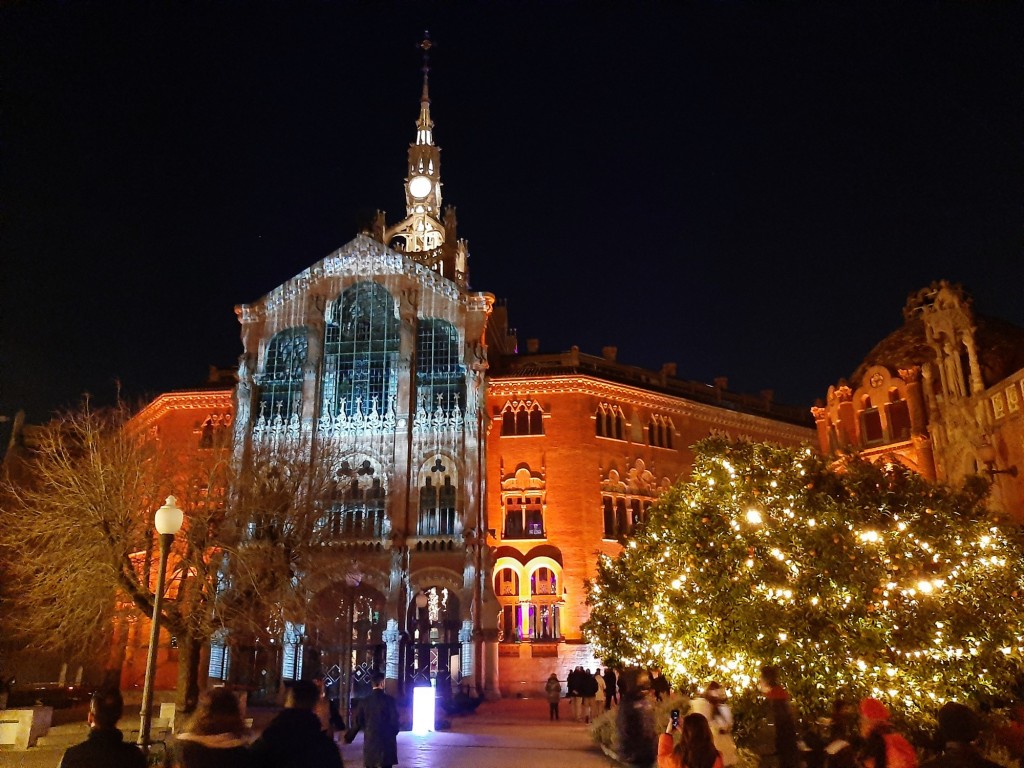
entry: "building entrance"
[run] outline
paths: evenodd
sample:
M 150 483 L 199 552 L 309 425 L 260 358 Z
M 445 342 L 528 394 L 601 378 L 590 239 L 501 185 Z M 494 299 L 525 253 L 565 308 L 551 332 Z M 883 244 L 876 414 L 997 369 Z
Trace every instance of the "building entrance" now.
M 462 621 L 460 604 L 456 593 L 444 587 L 434 586 L 426 589 L 416 595 L 409 607 L 404 667 L 406 687 L 435 684 L 439 696 L 449 696 L 453 687 L 461 681 L 459 633 Z

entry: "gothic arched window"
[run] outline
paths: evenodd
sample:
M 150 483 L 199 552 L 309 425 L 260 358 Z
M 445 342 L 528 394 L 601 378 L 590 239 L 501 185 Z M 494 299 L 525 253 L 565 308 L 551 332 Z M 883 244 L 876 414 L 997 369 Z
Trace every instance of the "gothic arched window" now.
M 462 362 L 460 338 L 456 328 L 445 320 L 434 318 L 424 318 L 419 321 L 417 332 L 416 363 L 416 382 L 418 398 L 428 413 L 439 407 L 448 413 L 456 406 L 465 411 L 465 367 Z
M 395 369 L 399 348 L 399 323 L 394 299 L 385 287 L 373 282 L 361 282 L 346 289 L 332 306 L 326 321 L 324 348 L 323 381 L 323 411 L 335 415 L 342 409 L 349 418 L 358 412 L 365 415 L 375 408 L 381 413 L 387 410 L 389 400 L 397 390 Z
M 450 459 L 438 456 L 424 473 L 425 478 L 419 490 L 419 502 L 420 508 L 417 527 L 417 536 L 455 536 L 457 525 L 457 488 L 453 480 L 456 475 L 452 468 Z
M 326 515 L 320 521 L 319 530 L 325 538 L 377 539 L 384 535 L 384 521 L 386 509 L 386 491 L 381 478 L 368 460 L 364 460 L 355 468 L 347 461 L 342 462 L 333 481 Z
M 620 440 L 624 439 L 625 418 L 620 407 L 604 403 L 600 403 L 595 417 L 596 421 L 595 435 L 599 437 L 605 437 Z
M 511 401 L 506 404 L 502 413 L 502 423 L 501 436 L 516 436 L 543 435 L 543 413 L 539 403 L 531 400 L 522 400 L 520 401 Z
M 298 327 L 284 330 L 273 336 L 267 346 L 260 395 L 260 413 L 268 422 L 279 416 L 286 421 L 300 412 L 302 388 L 304 376 L 303 368 L 307 358 L 308 348 L 308 339 L 306 327 Z

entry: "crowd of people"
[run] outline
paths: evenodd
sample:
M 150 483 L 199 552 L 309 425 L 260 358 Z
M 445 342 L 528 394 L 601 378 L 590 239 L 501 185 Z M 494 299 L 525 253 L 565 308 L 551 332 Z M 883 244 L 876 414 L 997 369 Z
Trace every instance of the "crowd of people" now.
M 328 701 L 321 681 L 296 681 L 288 690 L 283 708 L 255 739 L 246 725 L 238 698 L 227 688 L 213 688 L 204 693 L 193 715 L 168 746 L 168 764 L 176 768 L 343 768 L 338 740 L 350 743 L 361 730 L 364 734 L 364 763 L 367 768 L 389 768 L 397 763 L 398 708 L 394 699 L 384 691 L 384 676 L 378 673 L 373 678 L 373 690 L 355 708 L 348 728 Z M 963 703 L 947 702 L 938 710 L 933 757 L 919 764 L 918 751 L 892 724 L 889 711 L 879 699 L 865 698 L 857 702 L 836 701 L 830 717 L 818 722 L 827 727 L 800 734 L 790 699 L 775 667 L 764 666 L 759 681 L 765 727 L 753 745 L 763 768 L 1004 768 L 984 758 L 976 745 L 981 732 L 979 716 Z M 714 681 L 690 701 L 690 711 L 684 716 L 674 708 L 660 733 L 654 721 L 655 703 L 671 695 L 671 686 L 660 671 L 597 669 L 591 672 L 581 666 L 569 672 L 565 690 L 553 672 L 546 683 L 550 720 L 559 720 L 562 697 L 570 699 L 572 720 L 587 723 L 616 704 L 617 757 L 627 765 L 663 768 L 731 768 L 739 763 L 739 752 L 732 735 L 733 719 L 724 687 Z M 123 713 L 123 700 L 118 690 L 103 690 L 92 696 L 88 715 L 89 739 L 66 750 L 59 768 L 141 768 L 147 763 L 138 746 L 124 741 L 116 726 Z M 1017 707 L 1010 725 L 997 735 L 1014 761 L 1024 756 L 1024 707 Z
M 1003 768 L 983 757 L 976 744 L 982 731 L 978 715 L 963 703 L 947 702 L 939 709 L 930 758 L 920 763 L 917 749 L 893 726 L 888 708 L 878 699 L 869 697 L 854 703 L 837 701 L 822 733 L 799 733 L 789 694 L 781 683 L 777 667 L 762 667 L 759 684 L 763 707 L 761 720 L 766 725 L 753 746 L 762 768 Z M 673 710 L 660 734 L 655 735 L 654 711 L 655 683 L 659 675 L 640 672 L 633 687 L 624 692 L 617 716 L 617 750 L 620 760 L 628 765 L 645 766 L 654 764 L 659 768 L 728 768 L 738 763 L 739 754 L 732 736 L 733 720 L 722 685 L 712 681 L 701 694 L 691 700 L 690 712 L 680 719 L 678 710 Z M 1024 756 L 1024 708 L 1017 708 L 1012 724 L 997 735 L 1013 760 L 1018 761 Z
M 227 688 L 212 688 L 203 694 L 193 715 L 168 746 L 168 764 L 174 768 L 343 768 L 343 763 L 338 744 L 339 737 L 350 744 L 359 732 L 363 732 L 364 765 L 368 768 L 390 768 L 398 762 L 397 743 L 399 715 L 395 699 L 384 691 L 384 675 L 379 673 L 373 677 L 371 691 L 355 708 L 348 729 L 326 698 L 323 685 L 313 680 L 298 680 L 288 688 L 283 708 L 256 738 L 246 725 L 238 698 Z M 123 698 L 117 689 L 97 692 L 91 699 L 88 720 L 90 731 L 87 741 L 66 749 L 58 768 L 143 768 L 147 760 L 138 746 L 124 741 L 117 724 L 123 713 Z
M 602 711 L 606 711 L 619 701 L 618 675 L 614 669 L 608 667 L 603 671 L 595 668 L 593 673 L 581 666 L 577 666 L 567 676 L 564 696 L 570 700 L 573 721 L 589 723 Z M 563 687 L 556 674 L 552 672 L 546 683 L 545 690 L 549 704 L 549 720 L 560 720 L 560 703 L 563 696 Z

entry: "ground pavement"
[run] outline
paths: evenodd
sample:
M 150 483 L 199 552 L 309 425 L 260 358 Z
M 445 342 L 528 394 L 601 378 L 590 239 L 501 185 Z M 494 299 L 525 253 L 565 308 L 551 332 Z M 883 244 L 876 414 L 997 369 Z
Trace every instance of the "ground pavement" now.
M 574 723 L 569 719 L 549 723 L 546 698 L 486 702 L 472 715 L 452 718 L 450 729 L 419 736 L 403 731 L 398 738 L 400 768 L 506 768 L 511 765 L 525 765 L 532 768 L 607 768 L 613 764 L 591 741 L 587 725 Z M 0 768 L 56 768 L 65 747 L 83 739 L 87 731 L 84 721 L 85 709 L 77 708 L 55 719 L 59 724 L 52 727 L 43 744 L 24 752 L 13 751 L 8 747 L 0 747 Z M 352 744 L 341 747 L 345 768 L 362 768 L 362 733 Z M 274 712 L 249 711 L 257 728 L 265 724 Z M 562 718 L 569 716 L 569 702 L 562 699 Z

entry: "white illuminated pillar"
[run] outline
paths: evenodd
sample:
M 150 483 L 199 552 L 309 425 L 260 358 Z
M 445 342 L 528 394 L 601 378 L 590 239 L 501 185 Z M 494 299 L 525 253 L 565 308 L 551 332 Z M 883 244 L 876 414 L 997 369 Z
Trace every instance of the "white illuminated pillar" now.
M 431 687 L 421 686 L 413 688 L 413 718 L 412 733 L 419 735 L 424 735 L 435 730 L 435 698 L 434 681 L 431 679 Z

